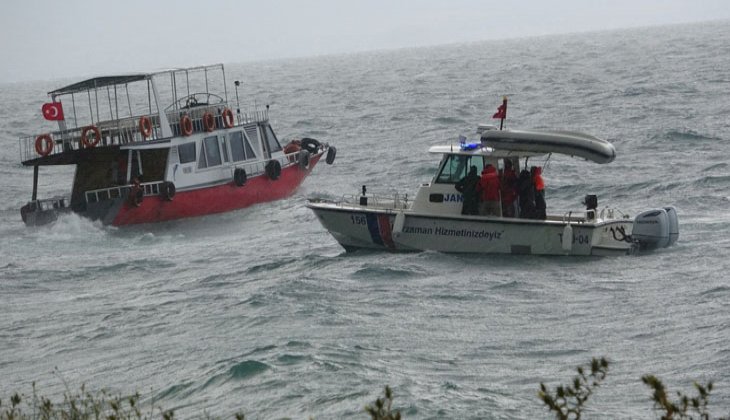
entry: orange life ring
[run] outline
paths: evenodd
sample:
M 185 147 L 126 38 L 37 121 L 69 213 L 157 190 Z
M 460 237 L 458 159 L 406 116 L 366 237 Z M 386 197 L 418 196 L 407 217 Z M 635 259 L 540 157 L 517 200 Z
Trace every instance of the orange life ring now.
M 143 137 L 143 139 L 145 139 L 149 138 L 152 134 L 153 127 L 150 118 L 146 116 L 142 116 L 139 121 L 139 130 Z
M 212 113 L 206 111 L 203 115 L 202 119 L 203 125 L 206 131 L 208 132 L 212 132 L 215 128 L 215 119 Z
M 88 148 L 93 148 L 98 144 L 101 139 L 101 134 L 98 128 L 93 125 L 83 127 L 81 139 L 83 145 Z M 92 141 L 89 141 L 88 134 L 90 131 L 93 132 L 94 138 Z
M 48 155 L 53 149 L 54 144 L 52 139 L 49 134 L 44 134 L 38 136 L 35 141 L 35 150 L 39 155 L 44 157 Z
M 188 136 L 192 134 L 193 132 L 193 126 L 192 121 L 188 115 L 183 115 L 180 119 L 180 128 L 181 132 L 184 136 Z
M 225 108 L 222 114 L 224 126 L 227 128 L 232 128 L 234 125 L 234 118 L 233 113 L 230 108 Z

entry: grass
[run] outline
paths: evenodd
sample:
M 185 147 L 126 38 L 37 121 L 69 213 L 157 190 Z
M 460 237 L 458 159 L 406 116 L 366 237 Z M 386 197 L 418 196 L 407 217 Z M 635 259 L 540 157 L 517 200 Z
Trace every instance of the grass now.
M 34 383 L 31 396 L 25 396 L 16 392 L 6 400 L 0 399 L 0 420 L 149 420 L 154 419 L 171 420 L 175 419 L 175 412 L 151 405 L 144 411 L 140 406 L 140 395 L 136 393 L 128 396 L 112 395 L 105 390 L 94 392 L 88 391 L 83 384 L 78 392 L 71 392 L 67 385 L 61 401 L 55 402 L 38 394 Z M 580 420 L 587 402 L 597 391 L 607 376 L 610 363 L 606 358 L 593 358 L 588 365 L 577 367 L 577 374 L 568 385 L 558 385 L 553 391 L 541 382 L 538 397 L 557 420 Z M 692 396 L 679 392 L 671 393 L 660 379 L 652 375 L 646 375 L 641 378 L 642 382 L 650 388 L 654 411 L 661 420 L 712 420 L 709 410 L 709 401 L 713 386 L 712 381 L 705 384 L 694 383 L 696 395 Z M 377 398 L 375 402 L 365 406 L 364 413 L 370 416 L 371 420 L 401 420 L 402 416 L 399 411 L 393 409 L 394 394 L 390 386 L 385 386 L 383 396 Z M 245 416 L 241 411 L 230 416 L 236 420 L 244 420 Z M 730 416 L 717 418 L 717 420 L 730 420 Z M 210 415 L 204 414 L 200 418 L 210 419 Z

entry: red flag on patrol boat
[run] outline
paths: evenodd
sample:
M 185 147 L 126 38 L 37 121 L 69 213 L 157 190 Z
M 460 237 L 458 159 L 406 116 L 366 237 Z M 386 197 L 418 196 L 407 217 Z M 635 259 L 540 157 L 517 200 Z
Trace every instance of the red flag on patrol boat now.
M 492 118 L 497 119 L 504 119 L 506 118 L 507 106 L 507 96 L 503 97 L 503 103 L 499 106 L 497 111 L 493 116 Z
M 43 104 L 42 109 L 43 117 L 47 120 L 53 121 L 64 120 L 64 115 L 61 102 L 54 102 L 48 103 Z

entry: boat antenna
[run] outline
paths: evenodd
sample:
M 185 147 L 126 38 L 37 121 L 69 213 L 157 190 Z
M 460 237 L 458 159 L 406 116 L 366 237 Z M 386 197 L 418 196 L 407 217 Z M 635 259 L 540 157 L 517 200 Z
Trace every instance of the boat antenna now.
M 240 87 L 240 82 L 239 80 L 235 80 L 234 82 L 236 94 L 237 109 L 237 113 L 239 117 L 239 121 L 240 119 L 240 112 L 241 114 L 240 108 L 240 104 L 238 90 L 239 85 Z

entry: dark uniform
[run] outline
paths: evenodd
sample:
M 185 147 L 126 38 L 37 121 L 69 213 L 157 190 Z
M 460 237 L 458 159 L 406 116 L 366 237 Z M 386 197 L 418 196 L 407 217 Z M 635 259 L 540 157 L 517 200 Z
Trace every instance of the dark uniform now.
M 463 178 L 456 183 L 455 187 L 463 196 L 462 214 L 469 215 L 477 215 L 478 211 L 479 199 L 477 191 L 477 186 L 479 182 L 480 178 L 477 172 L 477 166 L 471 166 L 469 173 Z

